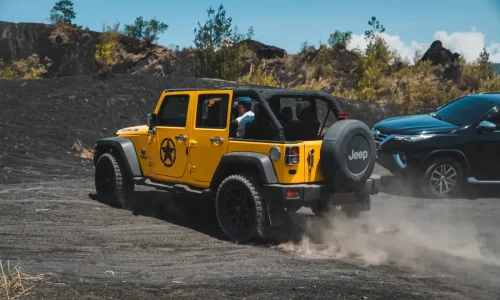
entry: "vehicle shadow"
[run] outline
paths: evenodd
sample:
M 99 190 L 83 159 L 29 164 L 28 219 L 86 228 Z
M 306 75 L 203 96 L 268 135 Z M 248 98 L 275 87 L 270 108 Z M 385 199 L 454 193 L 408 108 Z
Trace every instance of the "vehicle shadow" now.
M 414 181 L 391 175 L 381 176 L 381 183 L 380 192 L 382 192 L 393 196 L 410 197 L 424 199 L 428 199 L 428 198 Z M 497 198 L 500 193 L 500 187 L 492 185 L 466 185 L 460 193 L 452 198 L 450 199 L 459 199 L 476 200 L 482 198 Z
M 130 211 L 135 215 L 154 218 L 176 225 L 185 227 L 199 232 L 217 239 L 227 241 L 228 239 L 222 231 L 219 226 L 214 212 L 210 211 L 203 211 L 202 208 L 182 202 L 183 199 L 178 199 L 168 192 L 153 190 L 142 191 L 134 191 L 134 198 L 132 203 L 128 203 L 127 206 L 122 208 Z M 99 201 L 96 194 L 89 194 L 90 198 L 96 201 Z
M 200 200 L 190 201 L 190 198 L 176 196 L 169 192 L 155 190 L 141 191 L 134 191 L 134 196 L 133 203 L 128 203 L 126 207 L 122 208 L 130 211 L 135 215 L 154 218 L 176 225 L 184 227 L 223 241 L 230 241 L 221 229 L 217 220 L 214 206 L 209 204 L 205 205 L 197 201 L 204 201 Z M 292 225 L 277 233 L 272 241 L 253 241 L 249 243 L 243 243 L 261 247 L 270 247 L 285 242 L 298 241 L 304 232 L 301 225 L 308 216 L 298 216 L 294 215 Z M 102 203 L 98 199 L 96 194 L 89 194 L 90 199 Z

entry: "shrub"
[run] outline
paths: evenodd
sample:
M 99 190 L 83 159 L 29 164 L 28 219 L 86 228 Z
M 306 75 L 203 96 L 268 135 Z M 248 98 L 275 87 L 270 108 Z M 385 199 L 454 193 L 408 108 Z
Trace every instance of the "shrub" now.
M 140 17 L 137 17 L 133 25 L 125 25 L 125 34 L 130 37 L 137 40 L 141 41 L 145 41 L 149 46 L 158 40 L 158 34 L 163 33 L 170 27 L 166 24 L 158 21 L 154 18 L 146 22 L 141 15 Z
M 119 57 L 119 25 L 118 23 L 111 27 L 109 26 L 105 28 L 99 38 L 99 44 L 96 45 L 96 50 L 94 56 L 95 60 L 101 65 L 100 73 L 110 73 L 113 65 L 116 64 Z
M 272 72 L 267 72 L 265 64 L 259 65 L 256 70 L 253 64 L 250 66 L 250 70 L 248 74 L 238 79 L 238 83 L 246 84 L 263 86 L 274 87 L 279 87 L 279 82 L 276 77 L 272 75 Z
M 0 79 L 35 79 L 42 78 L 42 76 L 48 72 L 48 69 L 51 65 L 51 60 L 46 57 L 42 63 L 37 54 L 33 54 L 26 59 L 22 59 L 12 62 L 11 65 L 7 65 L 2 61 L 0 61 Z
M 352 32 L 350 31 L 342 32 L 338 30 L 337 29 L 334 33 L 330 34 L 329 41 L 328 39 L 328 44 L 333 48 L 340 48 L 345 49 L 347 45 L 350 41 L 352 36 Z
M 232 18 L 226 18 L 226 12 L 222 4 L 218 8 L 217 14 L 211 7 L 207 10 L 208 14 L 208 19 L 203 26 L 199 22 L 197 27 L 194 31 L 195 37 L 194 42 L 196 47 L 195 54 L 195 75 L 198 77 L 205 77 L 218 78 L 226 80 L 236 80 L 241 76 L 241 72 L 248 49 L 245 43 L 241 43 L 245 36 L 234 33 L 231 28 Z

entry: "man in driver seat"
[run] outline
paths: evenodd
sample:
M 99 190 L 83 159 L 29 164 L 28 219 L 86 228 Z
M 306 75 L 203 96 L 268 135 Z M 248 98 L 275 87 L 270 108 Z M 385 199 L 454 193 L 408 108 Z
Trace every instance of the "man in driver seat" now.
M 245 131 L 245 125 L 250 122 L 254 121 L 254 113 L 251 111 L 252 99 L 248 97 L 245 96 L 243 97 L 238 98 L 238 101 L 234 102 L 234 106 L 237 106 L 240 116 L 236 118 L 237 123 L 238 121 L 237 137 L 241 137 L 240 138 L 244 137 Z

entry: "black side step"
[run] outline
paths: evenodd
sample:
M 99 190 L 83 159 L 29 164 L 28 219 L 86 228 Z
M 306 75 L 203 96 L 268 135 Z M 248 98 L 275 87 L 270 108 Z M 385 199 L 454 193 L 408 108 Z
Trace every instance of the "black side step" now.
M 164 190 L 168 191 L 173 192 L 181 190 L 181 191 L 195 194 L 200 195 L 206 195 L 211 193 L 211 189 L 194 189 L 186 185 L 180 184 L 170 184 L 162 182 L 154 181 L 148 178 L 140 177 L 134 177 L 133 179 L 135 184 L 153 187 L 160 190 Z

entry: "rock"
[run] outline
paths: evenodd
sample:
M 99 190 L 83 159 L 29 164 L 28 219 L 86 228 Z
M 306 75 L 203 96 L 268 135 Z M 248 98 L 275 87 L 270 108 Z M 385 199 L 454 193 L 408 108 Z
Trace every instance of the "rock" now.
M 460 54 L 456 53 L 452 53 L 449 49 L 444 48 L 441 41 L 437 40 L 431 44 L 429 49 L 425 52 L 420 61 L 424 61 L 429 60 L 432 62 L 432 65 L 440 65 L 444 67 L 443 74 L 443 79 L 457 79 L 460 75 L 460 67 L 459 62 Z
M 431 60 L 433 65 L 440 65 L 444 66 L 458 62 L 460 55 L 457 53 L 453 53 L 448 49 L 444 48 L 441 41 L 437 40 L 432 43 L 430 47 L 424 54 L 421 59 L 421 61 Z
M 245 40 L 241 42 L 244 43 L 249 47 L 251 51 L 255 52 L 258 58 L 261 59 L 284 58 L 285 54 L 286 56 L 286 52 L 284 49 L 273 46 L 267 45 L 257 41 L 249 39 Z

